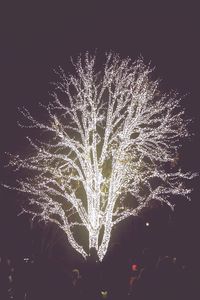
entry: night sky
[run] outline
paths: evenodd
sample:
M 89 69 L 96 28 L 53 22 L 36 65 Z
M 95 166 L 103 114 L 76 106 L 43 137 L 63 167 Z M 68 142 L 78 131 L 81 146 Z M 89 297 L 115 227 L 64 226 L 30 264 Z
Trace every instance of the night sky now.
M 10 174 L 3 167 L 6 160 L 4 152 L 23 152 L 25 145 L 24 138 L 27 133 L 17 127 L 17 122 L 19 118 L 18 107 L 24 105 L 36 112 L 38 102 L 47 103 L 50 84 L 55 78 L 52 69 L 62 66 L 69 74 L 72 69 L 70 61 L 71 56 L 75 57 L 81 53 L 88 51 L 92 53 L 96 52 L 101 59 L 106 51 L 111 51 L 118 53 L 123 57 L 130 56 L 133 60 L 142 55 L 146 63 L 150 62 L 153 68 L 155 65 L 154 77 L 162 79 L 161 88 L 165 91 L 172 89 L 179 91 L 181 95 L 185 95 L 183 102 L 186 112 L 186 116 L 194 120 L 190 126 L 195 135 L 190 141 L 184 142 L 181 152 L 181 162 L 183 169 L 199 172 L 200 168 L 199 149 L 200 144 L 199 73 L 200 68 L 199 51 L 199 10 L 193 1 L 158 1 L 152 5 L 150 1 L 62 1 L 64 2 L 54 1 L 54 4 L 36 4 L 32 1 L 25 1 L 18 6 L 17 1 L 12 1 L 12 4 L 1 5 L 0 10 L 0 99 L 1 103 L 0 114 L 0 154 L 1 158 L 0 167 L 0 181 L 8 181 Z M 174 242 L 180 243 L 176 247 L 176 251 L 190 262 L 196 262 L 197 256 L 196 247 L 198 239 L 199 225 L 198 207 L 199 197 L 199 180 L 195 180 L 194 185 L 194 190 L 191 203 L 178 203 L 176 214 Z M 1 243 L 5 243 L 4 251 L 12 251 L 13 246 L 20 253 L 26 243 L 27 231 L 25 227 L 27 220 L 20 221 L 15 217 L 19 209 L 17 200 L 20 196 L 1 189 L 0 217 L 1 229 Z M 131 237 L 127 235 L 124 239 L 128 246 L 128 241 Z M 181 241 L 176 242 L 177 236 Z

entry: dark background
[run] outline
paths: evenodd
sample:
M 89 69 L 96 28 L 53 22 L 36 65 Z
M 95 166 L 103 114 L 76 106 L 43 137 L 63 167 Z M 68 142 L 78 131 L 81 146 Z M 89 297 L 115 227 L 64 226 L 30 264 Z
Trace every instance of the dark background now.
M 142 55 L 145 61 L 155 67 L 154 76 L 162 79 L 161 88 L 165 91 L 171 89 L 178 90 L 181 95 L 186 95 L 182 103 L 186 109 L 186 116 L 194 120 L 190 126 L 195 135 L 191 140 L 184 143 L 181 153 L 181 163 L 184 170 L 200 171 L 199 146 L 199 68 L 199 11 L 197 2 L 187 1 L 161 1 L 157 2 L 147 1 L 57 1 L 49 3 L 42 1 L 35 3 L 35 1 L 16 2 L 6 1 L 0 5 L 0 99 L 0 132 L 1 140 L 0 145 L 1 157 L 0 168 L 1 182 L 9 179 L 9 172 L 3 168 L 5 160 L 4 152 L 24 151 L 24 135 L 23 130 L 17 127 L 18 114 L 17 108 L 24 105 L 36 111 L 38 102 L 48 102 L 49 83 L 54 79 L 53 69 L 60 65 L 68 72 L 71 73 L 70 56 L 75 57 L 81 53 L 88 51 L 92 53 L 96 52 L 99 57 L 103 57 L 104 52 L 111 50 L 118 53 L 123 57 L 130 56 L 133 60 Z M 199 218 L 198 213 L 199 203 L 199 179 L 194 182 L 194 190 L 191 203 L 178 203 L 173 218 L 173 225 L 171 231 L 171 238 L 165 239 L 159 220 L 159 211 L 155 219 L 160 230 L 154 237 L 171 244 L 170 248 L 173 255 L 177 255 L 195 268 L 198 257 L 197 246 L 199 235 Z M 1 187 L 1 201 L 0 205 L 1 225 L 1 250 L 10 255 L 22 257 L 30 252 L 31 245 L 28 222 L 25 217 L 15 217 L 19 211 L 19 205 L 17 201 L 21 196 L 5 191 Z M 129 225 L 126 236 L 117 240 L 126 244 L 131 243 L 133 251 L 137 248 L 138 237 L 134 237 Z M 148 236 L 149 241 L 142 242 L 160 247 L 159 242 L 152 239 Z M 151 212 L 144 215 L 144 222 L 153 216 Z M 122 234 L 125 225 L 122 225 L 118 235 Z M 135 234 L 138 236 L 140 231 Z

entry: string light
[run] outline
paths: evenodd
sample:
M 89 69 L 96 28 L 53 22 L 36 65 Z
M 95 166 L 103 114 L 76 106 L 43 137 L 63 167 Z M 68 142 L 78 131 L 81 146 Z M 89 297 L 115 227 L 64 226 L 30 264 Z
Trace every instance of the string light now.
M 49 120 L 45 123 L 38 121 L 25 107 L 20 110 L 27 122 L 22 127 L 38 129 L 49 134 L 49 142 L 28 139 L 34 150 L 31 156 L 21 159 L 19 155 L 11 156 L 10 165 L 18 169 L 25 169 L 33 171 L 34 175 L 29 178 L 24 178 L 17 180 L 18 186 L 13 188 L 30 195 L 29 199 L 31 204 L 36 204 L 39 209 L 33 210 L 32 206 L 24 208 L 24 212 L 29 212 L 35 217 L 40 217 L 44 220 L 55 222 L 66 232 L 70 245 L 85 257 L 89 255 L 73 236 L 73 229 L 77 226 L 83 226 L 89 232 L 89 248 L 95 248 L 101 261 L 107 252 L 113 226 L 130 216 L 135 215 L 154 198 L 173 207 L 169 200 L 171 195 L 182 195 L 189 198 L 190 189 L 185 188 L 183 184 L 184 179 L 190 179 L 195 175 L 190 173 L 183 173 L 179 170 L 166 172 L 163 164 L 173 162 L 178 152 L 178 143 L 179 139 L 188 135 L 179 105 L 180 100 L 176 94 L 163 94 L 159 92 L 158 81 L 152 81 L 150 77 L 152 70 L 140 59 L 133 62 L 129 59 L 120 59 L 118 55 L 107 54 L 105 66 L 99 74 L 95 70 L 95 58 L 87 53 L 83 60 L 80 56 L 75 64 L 76 75 L 67 76 L 61 68 L 57 72 L 59 79 L 52 94 L 53 99 L 46 107 L 42 106 L 46 111 Z M 127 207 L 124 201 L 129 194 L 138 203 L 136 208 Z M 100 241 L 100 230 L 103 236 Z

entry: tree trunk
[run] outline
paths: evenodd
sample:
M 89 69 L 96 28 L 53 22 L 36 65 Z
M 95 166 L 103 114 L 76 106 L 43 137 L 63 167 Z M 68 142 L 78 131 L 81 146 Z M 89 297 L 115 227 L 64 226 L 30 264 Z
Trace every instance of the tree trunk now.
M 99 230 L 97 229 L 92 230 L 89 234 L 89 248 L 96 248 L 94 249 L 98 250 L 98 244 L 99 234 Z

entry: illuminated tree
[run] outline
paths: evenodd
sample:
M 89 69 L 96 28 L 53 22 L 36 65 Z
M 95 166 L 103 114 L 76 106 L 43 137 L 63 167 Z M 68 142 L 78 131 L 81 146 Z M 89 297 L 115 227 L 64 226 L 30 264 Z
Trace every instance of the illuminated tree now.
M 36 128 L 43 132 L 39 140 L 29 139 L 33 152 L 27 158 L 22 158 L 18 155 L 11 156 L 10 165 L 16 168 L 32 171 L 33 175 L 27 178 L 19 178 L 16 189 L 29 195 L 30 206 L 24 210 L 47 221 L 55 222 L 66 232 L 69 242 L 73 247 L 86 258 L 87 252 L 74 236 L 74 228 L 81 225 L 87 230 L 89 238 L 89 248 L 96 248 L 100 261 L 107 252 L 113 226 L 130 216 L 134 216 L 154 198 L 168 205 L 173 209 L 170 199 L 173 195 L 181 195 L 189 198 L 190 189 L 184 187 L 184 179 L 191 179 L 194 175 L 187 173 L 183 173 L 175 166 L 166 166 L 172 164 L 177 156 L 180 138 L 189 136 L 183 118 L 183 112 L 180 108 L 180 99 L 176 93 L 164 94 L 159 91 L 158 81 L 153 81 L 150 77 L 152 70 L 140 59 L 134 62 L 129 59 L 121 59 L 116 55 L 108 54 L 103 68 L 99 73 L 95 65 L 95 58 L 86 53 L 83 60 L 80 56 L 74 64 L 76 74 L 67 76 L 61 68 L 56 72 L 59 79 L 52 94 L 52 100 L 45 108 L 48 118 L 46 122 L 42 122 L 35 118 L 25 107 L 21 111 L 27 122 L 21 127 Z M 132 206 L 127 199 L 132 199 Z

